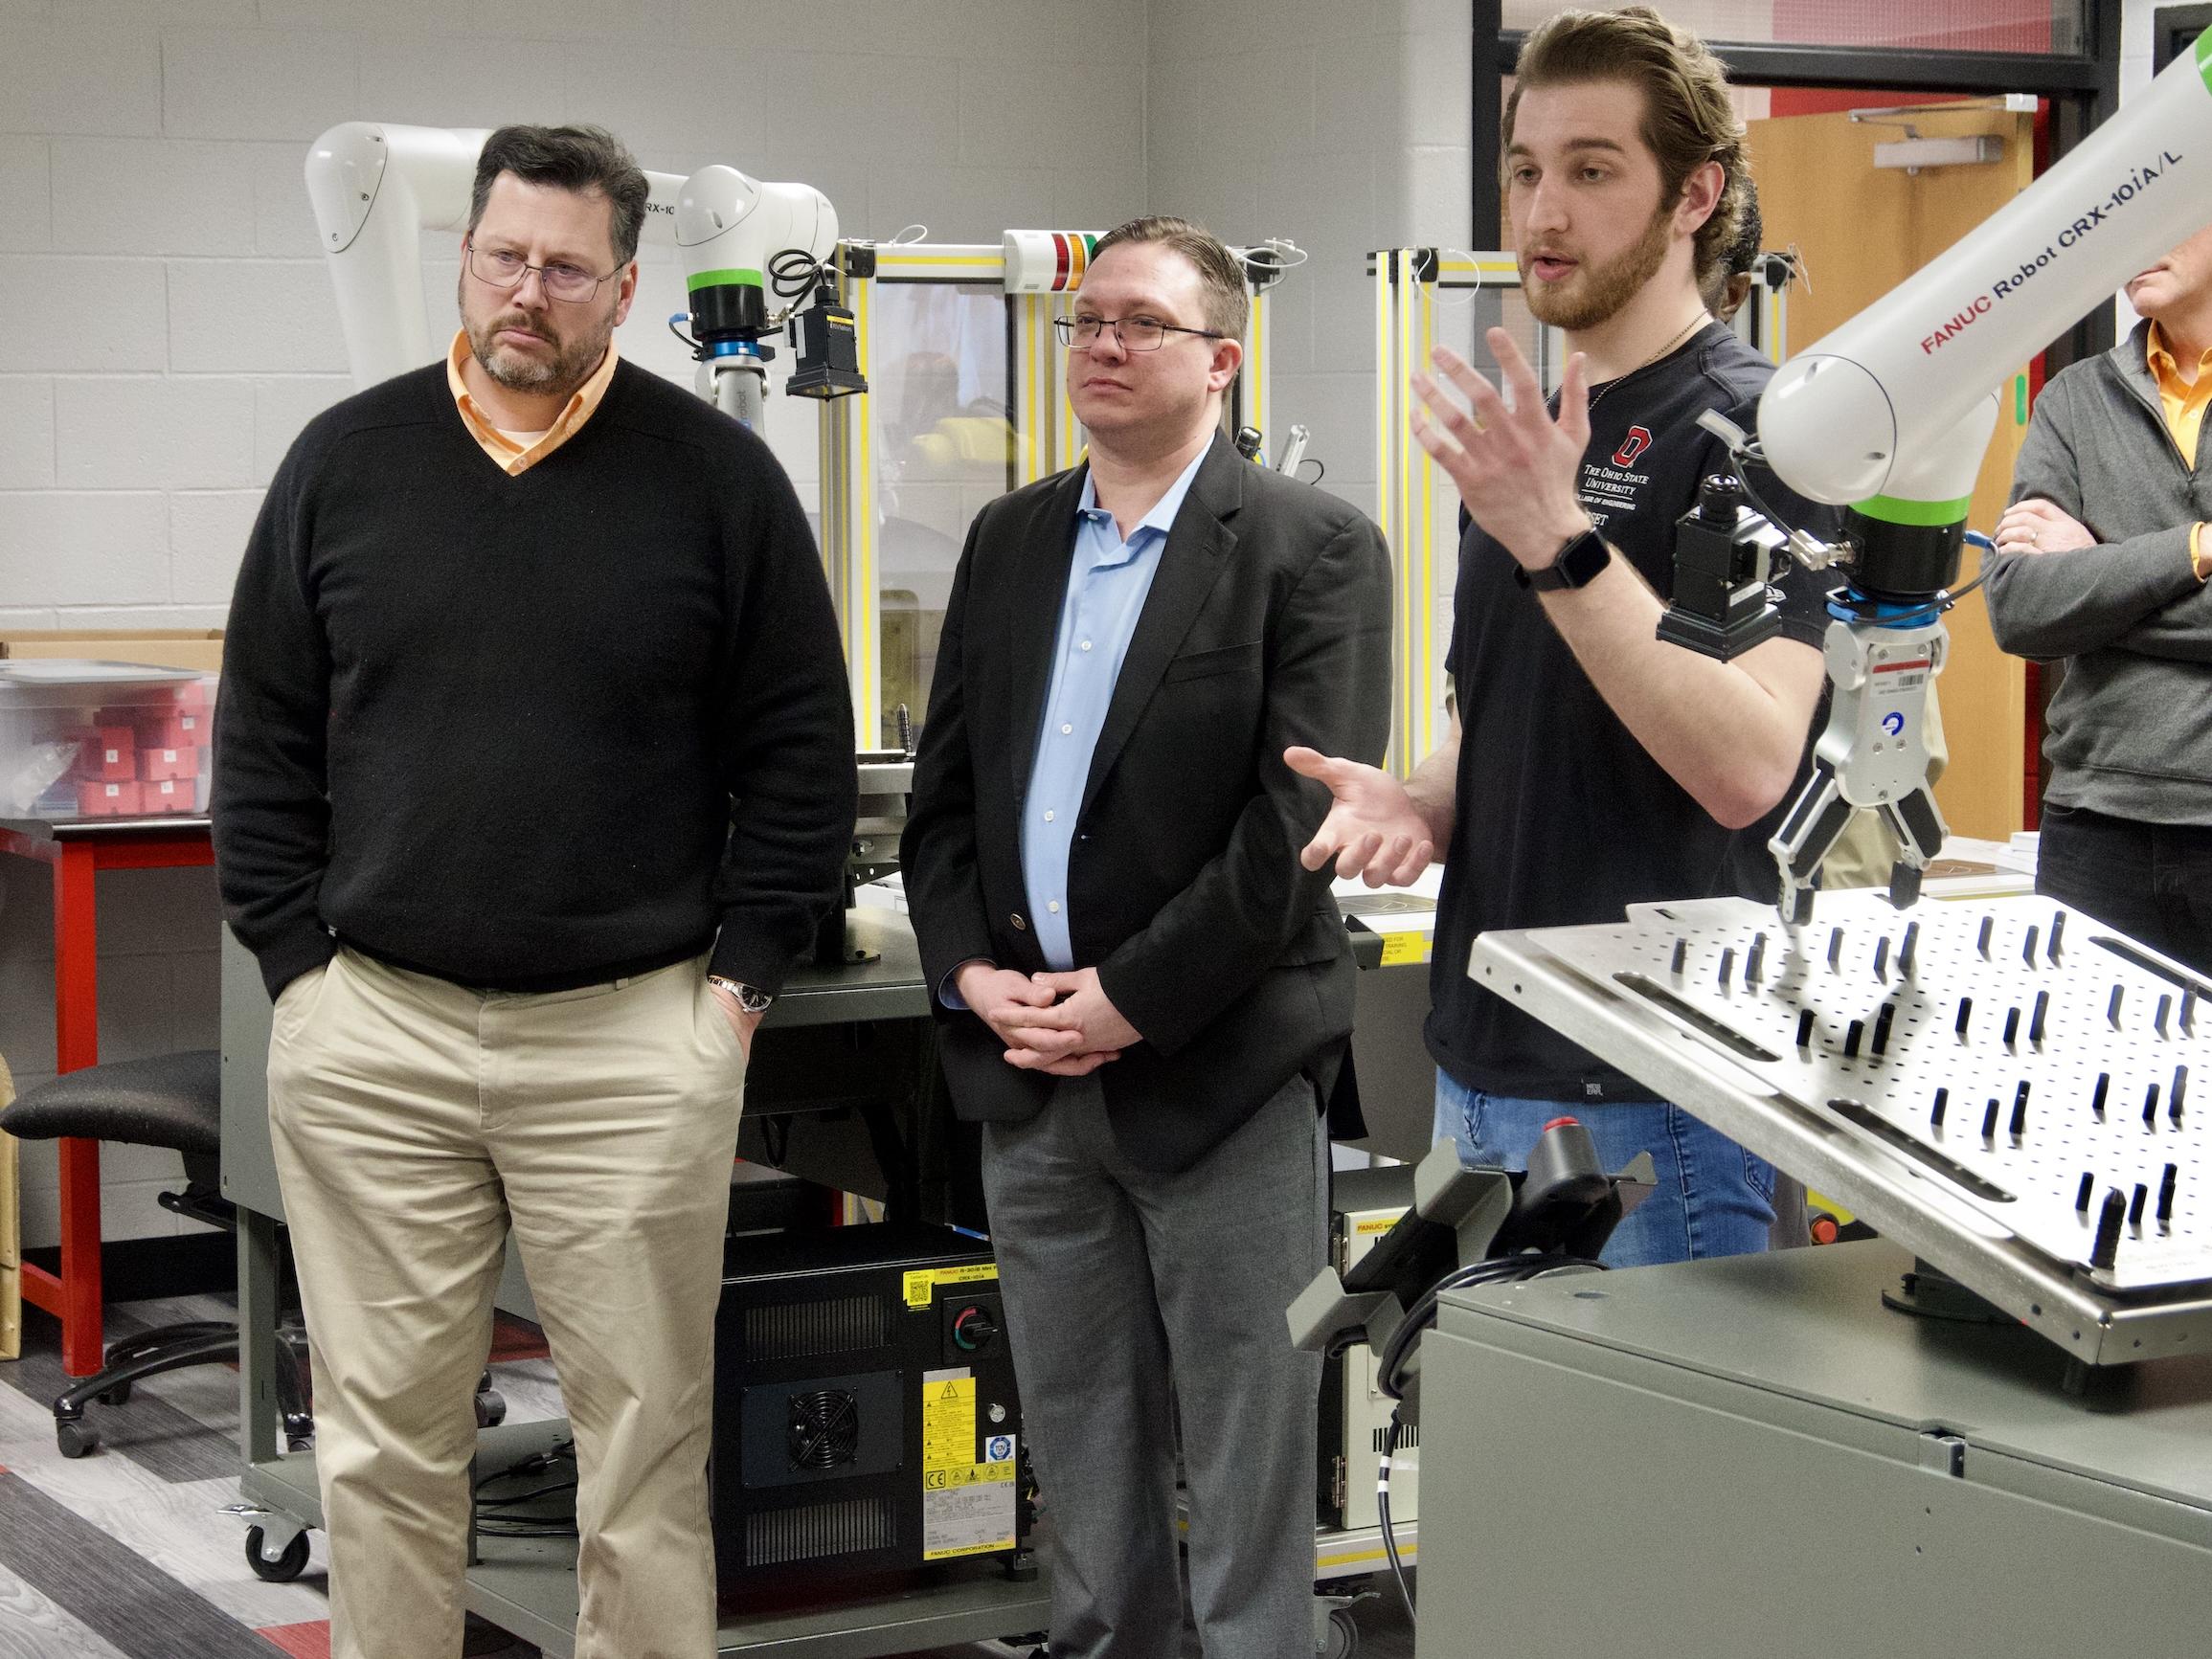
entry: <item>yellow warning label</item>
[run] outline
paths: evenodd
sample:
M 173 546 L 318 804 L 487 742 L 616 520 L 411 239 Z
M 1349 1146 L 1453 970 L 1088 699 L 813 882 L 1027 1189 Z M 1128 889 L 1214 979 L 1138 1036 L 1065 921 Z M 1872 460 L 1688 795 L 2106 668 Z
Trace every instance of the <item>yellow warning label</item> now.
M 932 1301 L 935 1287 L 941 1284 L 963 1284 L 997 1280 L 998 1271 L 995 1264 L 985 1263 L 956 1267 L 912 1270 L 903 1275 L 904 1300 L 911 1310 L 926 1309 Z
M 1416 931 L 1385 933 L 1380 965 L 1387 966 L 1429 962 L 1432 954 L 1432 938 Z
M 935 1468 L 925 1470 L 922 1483 L 924 1491 L 942 1491 L 1004 1481 L 1011 1481 L 1014 1477 L 1015 1465 L 1011 1459 L 1003 1462 L 971 1464 L 963 1467 Z
M 1016 1531 L 1016 1461 L 1013 1436 L 994 1434 L 987 1449 L 1001 1456 L 978 1462 L 978 1382 L 971 1370 L 952 1369 L 925 1372 L 920 1382 L 923 1412 L 922 1555 L 927 1561 L 1013 1549 Z
M 922 1382 L 925 1471 L 941 1471 L 973 1466 L 976 1452 L 976 1382 L 972 1375 L 935 1373 Z
M 1356 1226 L 1356 1235 L 1370 1235 L 1388 1232 L 1396 1224 L 1397 1217 L 1384 1217 L 1360 1221 Z

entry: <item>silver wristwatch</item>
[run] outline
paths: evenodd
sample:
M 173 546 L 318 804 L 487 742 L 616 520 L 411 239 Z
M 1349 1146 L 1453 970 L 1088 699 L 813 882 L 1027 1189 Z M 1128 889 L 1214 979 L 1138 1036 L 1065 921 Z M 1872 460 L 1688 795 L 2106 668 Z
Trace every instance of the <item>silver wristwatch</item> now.
M 711 974 L 706 976 L 709 985 L 726 992 L 733 996 L 743 1013 L 754 1016 L 764 1015 L 774 1000 L 774 996 L 734 978 Z

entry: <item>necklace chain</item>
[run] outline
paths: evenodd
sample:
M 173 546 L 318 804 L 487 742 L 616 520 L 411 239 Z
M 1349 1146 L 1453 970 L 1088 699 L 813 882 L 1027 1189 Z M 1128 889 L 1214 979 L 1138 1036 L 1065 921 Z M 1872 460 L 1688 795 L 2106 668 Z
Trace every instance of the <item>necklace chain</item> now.
M 1709 313 L 1702 310 L 1687 325 L 1673 336 L 1655 352 L 1633 369 L 1603 386 L 1590 402 L 1587 408 L 1593 411 L 1615 387 L 1667 356 L 1699 328 L 1711 321 Z

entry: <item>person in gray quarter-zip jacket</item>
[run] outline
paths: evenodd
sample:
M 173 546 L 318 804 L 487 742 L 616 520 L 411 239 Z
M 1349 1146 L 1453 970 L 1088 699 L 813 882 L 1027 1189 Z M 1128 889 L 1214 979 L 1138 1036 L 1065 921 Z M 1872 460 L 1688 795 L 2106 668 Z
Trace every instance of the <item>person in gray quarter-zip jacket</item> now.
M 2207 227 L 2127 284 L 2128 299 L 2144 320 L 2118 347 L 2055 376 L 2038 401 L 1988 565 L 1987 604 L 1996 639 L 2006 651 L 2065 665 L 2065 677 L 2048 708 L 2046 752 L 2052 769 L 2042 821 L 2038 887 L 2204 973 L 2212 973 L 2212 594 L 2205 580 L 2212 575 L 2212 471 L 2203 464 L 2204 412 L 2212 400 L 2212 229 Z

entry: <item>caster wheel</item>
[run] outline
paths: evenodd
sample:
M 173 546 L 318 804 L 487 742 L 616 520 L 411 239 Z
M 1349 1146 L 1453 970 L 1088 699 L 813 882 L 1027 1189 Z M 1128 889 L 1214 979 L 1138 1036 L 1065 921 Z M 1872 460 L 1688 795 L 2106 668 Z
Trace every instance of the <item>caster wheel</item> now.
M 1319 1659 L 1350 1659 L 1358 1651 L 1361 1630 L 1346 1609 L 1337 1608 L 1330 1611 L 1326 1629 L 1318 1646 Z
M 132 1398 L 133 1384 L 127 1380 L 117 1384 L 96 1396 L 102 1403 L 112 1406 L 119 1406 L 124 1404 Z
M 275 1558 L 268 1558 L 262 1554 L 263 1529 L 255 1526 L 247 1531 L 244 1549 L 249 1567 L 260 1580 L 272 1582 L 288 1582 L 298 1578 L 307 1563 L 309 1553 L 308 1537 L 305 1532 L 298 1533 Z
M 97 1431 L 90 1425 L 79 1421 L 57 1423 L 56 1429 L 56 1446 L 61 1455 L 68 1459 L 81 1458 L 97 1448 L 101 1443 Z
M 503 1423 L 507 1414 L 507 1405 L 503 1396 L 494 1389 L 479 1390 L 474 1399 L 476 1420 L 479 1427 L 495 1426 Z

